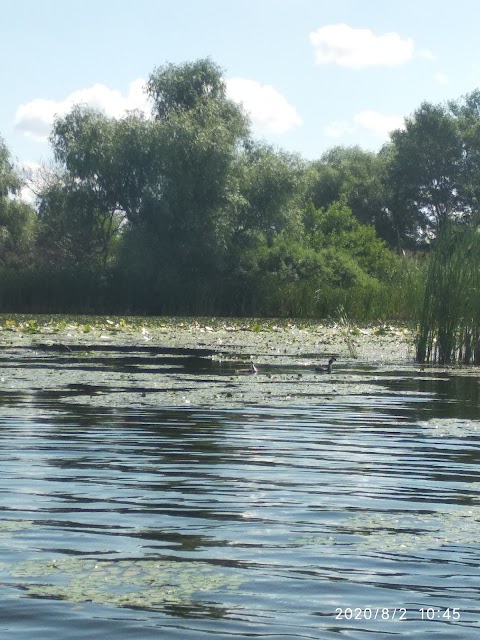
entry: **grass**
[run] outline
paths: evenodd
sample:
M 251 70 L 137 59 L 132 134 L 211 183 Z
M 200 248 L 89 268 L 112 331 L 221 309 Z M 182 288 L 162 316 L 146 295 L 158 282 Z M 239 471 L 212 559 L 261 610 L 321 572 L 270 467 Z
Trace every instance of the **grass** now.
M 424 363 L 453 364 L 453 363 L 480 364 L 480 237 L 478 221 L 473 222 L 467 226 L 461 226 L 451 221 L 445 221 L 439 231 L 435 245 L 430 257 L 417 336 L 417 361 Z

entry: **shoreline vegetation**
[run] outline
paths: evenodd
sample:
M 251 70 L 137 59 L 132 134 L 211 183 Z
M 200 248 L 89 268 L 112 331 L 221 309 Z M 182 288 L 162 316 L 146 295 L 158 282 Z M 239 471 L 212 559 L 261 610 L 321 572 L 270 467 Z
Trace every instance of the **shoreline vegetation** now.
M 368 371 L 361 373 L 358 367 L 412 367 L 414 351 L 411 331 L 405 327 L 378 326 L 361 328 L 350 326 L 348 342 L 345 338 L 345 327 L 333 322 L 329 324 L 281 319 L 209 318 L 147 318 L 36 316 L 9 316 L 0 316 L 1 395 L 3 404 L 32 398 L 46 408 L 65 407 L 80 411 L 92 406 L 111 408 L 130 407 L 140 408 L 201 406 L 221 409 L 240 406 L 313 404 L 338 401 L 345 392 L 368 393 L 370 381 Z M 337 359 L 331 375 L 316 374 L 316 366 L 325 363 L 333 354 Z M 259 372 L 249 376 L 252 360 Z M 349 355 L 352 344 L 356 350 L 357 360 Z
M 338 322 L 347 338 L 355 325 L 407 324 L 415 334 L 418 363 L 480 364 L 480 89 L 441 106 L 424 102 L 377 153 L 354 147 L 334 147 L 313 162 L 253 139 L 250 119 L 243 107 L 228 98 L 223 70 L 209 58 L 179 65 L 170 64 L 154 69 L 144 89 L 153 103 L 150 116 L 134 111 L 117 120 L 80 103 L 55 119 L 50 138 L 55 163 L 28 180 L 36 199 L 32 206 L 18 197 L 25 183 L 0 138 L 0 312 L 126 316 L 304 318 L 301 323 Z M 356 345 L 350 340 L 348 355 L 354 358 Z
M 475 368 L 457 365 L 422 365 L 415 361 L 416 345 L 415 331 L 405 325 L 380 324 L 363 326 L 342 320 L 323 323 L 302 320 L 242 318 L 194 318 L 1 315 L 0 320 L 0 401 L 3 406 L 31 403 L 47 411 L 66 410 L 79 417 L 104 408 L 107 412 L 119 410 L 154 410 L 158 408 L 205 408 L 222 410 L 272 406 L 306 407 L 345 402 L 346 398 L 361 396 L 368 404 L 368 398 L 379 393 L 379 385 L 387 396 L 395 392 L 395 384 L 402 380 L 409 384 L 420 378 L 427 382 L 447 376 L 477 376 Z M 323 371 L 333 355 L 336 359 L 330 374 Z M 252 372 L 252 361 L 258 371 Z
M 409 353 L 412 359 L 414 355 L 414 334 L 408 326 L 381 323 L 361 326 L 348 322 L 344 316 L 338 321 L 321 322 L 316 320 L 275 318 L 167 317 L 121 316 L 0 314 L 0 343 L 3 348 L 22 346 L 33 348 L 38 345 L 63 347 L 67 353 L 71 347 L 87 345 L 117 344 L 132 348 L 151 345 L 190 349 L 229 349 L 233 359 L 258 358 L 258 351 L 272 350 L 277 354 L 283 353 L 288 357 L 310 353 L 313 358 L 328 354 L 341 353 L 343 357 L 350 359 L 384 359 L 384 344 L 397 345 L 391 355 L 393 360 L 403 359 Z

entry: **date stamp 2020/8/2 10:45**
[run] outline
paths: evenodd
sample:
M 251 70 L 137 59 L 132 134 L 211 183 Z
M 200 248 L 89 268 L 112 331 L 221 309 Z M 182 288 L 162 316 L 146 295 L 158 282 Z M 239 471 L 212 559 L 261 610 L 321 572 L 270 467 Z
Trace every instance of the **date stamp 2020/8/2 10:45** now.
M 415 619 L 434 621 L 458 621 L 461 617 L 461 611 L 457 608 L 451 608 L 423 607 L 415 609 L 408 609 L 404 607 L 335 607 L 334 617 L 338 620 L 371 620 L 396 621 L 403 621 Z

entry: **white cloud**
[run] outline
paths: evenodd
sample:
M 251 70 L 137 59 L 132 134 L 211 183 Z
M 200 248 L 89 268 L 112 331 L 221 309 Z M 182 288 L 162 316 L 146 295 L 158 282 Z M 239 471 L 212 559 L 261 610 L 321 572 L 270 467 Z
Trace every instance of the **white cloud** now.
M 62 104 L 51 100 L 39 99 L 35 99 L 27 103 L 20 105 L 16 112 L 14 125 L 15 129 L 38 141 L 44 141 L 48 136 L 56 113 L 63 112 L 60 106 Z
M 393 66 L 400 65 L 412 59 L 414 52 L 414 44 L 412 38 L 404 38 L 394 31 L 381 35 L 377 35 L 368 29 L 356 29 L 341 23 L 324 26 L 310 33 L 310 41 L 314 49 L 316 64 L 335 64 L 339 66 L 354 68 L 361 68 L 377 66 Z
M 301 118 L 294 106 L 289 103 L 272 85 L 265 85 L 250 79 L 239 77 L 234 77 L 226 80 L 228 96 L 237 103 L 241 103 L 250 116 L 254 125 L 266 133 L 281 134 L 302 124 Z
M 327 137 L 334 138 L 340 138 L 347 135 L 356 134 L 362 131 L 379 138 L 386 139 L 391 131 L 404 127 L 404 118 L 401 116 L 391 116 L 385 115 L 373 110 L 363 110 L 355 115 L 351 121 L 333 121 L 324 127 L 324 133 Z
M 86 104 L 93 108 L 103 111 L 109 117 L 120 118 L 126 111 L 137 109 L 147 114 L 151 112 L 151 104 L 143 91 L 145 81 L 140 78 L 130 83 L 127 95 L 98 83 L 90 87 L 72 92 L 63 100 L 59 101 L 37 98 L 19 106 L 15 115 L 15 129 L 36 140 L 44 142 L 49 136 L 55 117 L 68 113 L 75 104 Z M 228 94 L 231 99 L 242 104 L 251 117 L 253 124 L 263 131 L 269 133 L 280 134 L 302 124 L 302 120 L 294 107 L 273 87 L 245 78 L 235 77 L 226 80 Z
M 354 122 L 361 128 L 378 137 L 387 138 L 389 133 L 394 130 L 404 127 L 404 116 L 388 116 L 372 110 L 364 110 L 354 116 Z
M 147 98 L 143 92 L 145 81 L 140 78 L 130 83 L 128 92 L 125 96 L 119 91 L 98 83 L 90 87 L 72 92 L 64 100 L 58 101 L 38 98 L 19 106 L 16 112 L 14 125 L 17 130 L 38 141 L 45 141 L 49 134 L 55 117 L 68 113 L 75 104 L 83 103 L 105 112 L 107 116 L 119 118 L 127 111 L 137 109 L 146 113 L 150 113 L 150 106 Z

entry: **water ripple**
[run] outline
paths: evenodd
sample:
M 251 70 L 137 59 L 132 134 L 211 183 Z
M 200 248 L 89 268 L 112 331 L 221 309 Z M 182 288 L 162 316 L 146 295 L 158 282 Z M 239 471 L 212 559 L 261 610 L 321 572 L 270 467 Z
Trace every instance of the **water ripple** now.
M 462 418 L 438 418 L 430 398 L 402 393 L 396 379 L 396 394 L 349 398 L 322 406 L 217 410 L 108 411 L 74 419 L 59 408 L 11 406 L 0 414 L 0 572 L 5 598 L 0 607 L 0 628 L 17 640 L 103 637 L 127 638 L 232 638 L 253 637 L 313 639 L 392 637 L 477 638 L 479 634 L 480 534 L 479 421 Z

